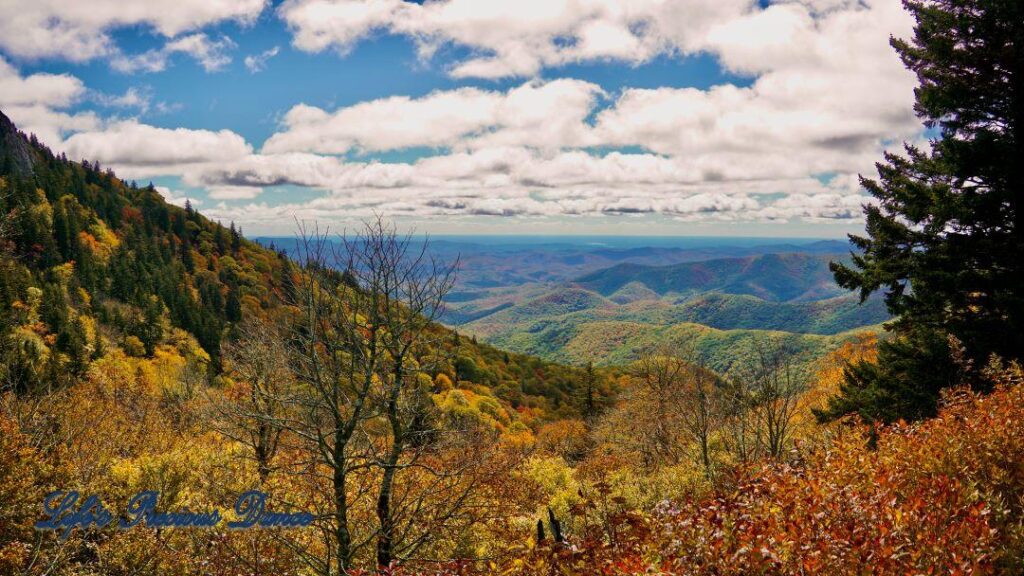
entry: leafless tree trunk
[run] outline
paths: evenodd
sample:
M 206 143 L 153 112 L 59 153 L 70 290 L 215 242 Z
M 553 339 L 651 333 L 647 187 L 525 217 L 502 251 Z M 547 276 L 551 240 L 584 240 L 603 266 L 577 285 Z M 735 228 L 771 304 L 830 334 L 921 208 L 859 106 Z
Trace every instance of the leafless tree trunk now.
M 217 427 L 221 433 L 245 446 L 252 452 L 261 483 L 265 483 L 273 469 L 273 460 L 277 452 L 288 416 L 287 409 L 292 402 L 295 389 L 289 364 L 286 340 L 278 327 L 267 321 L 257 318 L 247 318 L 239 327 L 240 337 L 225 347 L 225 358 L 238 387 L 229 391 L 212 403 L 217 413 Z
M 331 537 L 325 559 L 305 557 L 322 574 L 332 574 L 331 560 L 336 574 L 346 574 L 357 552 L 372 541 L 372 534 L 355 540 L 349 518 L 352 504 L 350 486 L 355 474 L 370 468 L 369 447 L 359 436 L 360 424 L 373 417 L 373 390 L 384 352 L 381 343 L 383 305 L 379 293 L 354 288 L 341 271 L 353 269 L 353 257 L 338 251 L 326 234 L 300 226 L 299 259 L 304 268 L 296 284 L 293 305 L 299 312 L 290 336 L 291 369 L 298 385 L 298 393 L 289 399 L 291 415 L 282 422 L 284 428 L 309 446 L 312 462 L 308 469 L 316 485 L 320 479 L 317 470 L 328 469 L 329 477 L 323 479 L 330 488 L 331 509 L 322 511 L 323 528 Z
M 697 447 L 700 463 L 708 480 L 713 478 L 713 464 L 711 452 L 711 437 L 721 425 L 722 413 L 721 391 L 718 385 L 718 377 L 704 366 L 704 363 L 691 353 L 688 365 L 687 384 L 683 391 L 683 401 L 680 407 L 682 424 Z
M 442 264 L 429 255 L 427 240 L 416 245 L 411 235 L 399 235 L 394 225 L 378 217 L 364 225 L 363 229 L 353 237 L 343 239 L 350 263 L 348 271 L 361 291 L 374 294 L 377 300 L 375 309 L 366 312 L 374 316 L 380 330 L 380 342 L 385 353 L 379 365 L 383 385 L 379 401 L 382 416 L 387 422 L 389 433 L 382 452 L 376 463 L 382 469 L 376 507 L 379 529 L 377 540 L 377 562 L 379 566 L 389 566 L 395 561 L 396 523 L 393 498 L 396 475 L 400 470 L 417 466 L 431 431 L 416 426 L 424 424 L 431 402 L 417 386 L 417 377 L 424 369 L 414 356 L 419 351 L 421 361 L 430 347 L 437 347 L 445 334 L 431 329 L 442 309 L 443 300 L 454 284 L 457 264 Z
M 752 413 L 752 392 L 750 388 L 750 382 L 745 378 L 732 375 L 726 380 L 723 393 L 725 421 L 728 433 L 728 449 L 739 463 L 746 463 L 757 457 L 757 445 L 753 437 L 755 430 Z
M 643 465 L 652 467 L 677 464 L 685 458 L 693 458 L 710 480 L 713 472 L 712 439 L 720 427 L 723 416 L 723 402 L 718 377 L 704 366 L 692 346 L 685 345 L 680 348 L 663 347 L 643 355 L 634 367 L 633 384 L 615 409 L 605 417 L 599 427 L 612 437 L 612 442 L 641 455 Z
M 665 351 L 660 350 L 643 356 L 637 363 L 634 372 L 639 389 L 635 397 L 641 402 L 642 409 L 634 417 L 640 422 L 646 422 L 644 436 L 648 438 L 647 463 L 652 466 L 677 464 L 681 460 L 684 448 L 682 440 L 683 435 L 680 420 L 680 408 L 684 401 L 683 394 L 688 368 L 685 362 Z
M 781 458 L 789 443 L 792 432 L 793 418 L 797 414 L 800 396 L 806 386 L 797 373 L 792 360 L 792 354 L 779 340 L 765 340 L 755 342 L 753 354 L 739 376 L 743 380 L 749 393 L 752 415 L 756 425 L 755 435 L 759 448 L 772 458 Z
M 267 349 L 275 350 L 281 340 L 287 340 L 288 370 L 294 383 L 287 392 L 277 391 L 283 414 L 267 419 L 282 436 L 294 439 L 300 452 L 310 456 L 308 463 L 291 468 L 310 477 L 316 490 L 326 489 L 330 508 L 319 510 L 317 523 L 326 544 L 322 550 L 312 552 L 293 542 L 291 547 L 319 574 L 344 574 L 367 557 L 370 548 L 378 566 L 394 565 L 422 555 L 433 539 L 457 537 L 457 532 L 494 513 L 481 500 L 485 488 L 506 473 L 515 458 L 494 455 L 494 436 L 479 430 L 457 430 L 445 422 L 431 397 L 433 362 L 446 362 L 438 353 L 452 336 L 434 322 L 453 283 L 456 265 L 436 262 L 415 238 L 399 235 L 393 226 L 379 218 L 366 224 L 357 234 L 330 243 L 326 234 L 302 229 L 299 259 L 304 268 L 297 276 L 291 308 L 295 311 L 291 333 L 279 335 L 266 331 Z M 252 349 L 250 377 L 257 380 L 270 366 L 261 363 L 267 350 Z M 265 429 L 255 425 L 253 432 L 258 439 Z M 377 518 L 376 526 L 366 522 L 367 515 Z M 240 360 L 246 353 L 232 351 Z

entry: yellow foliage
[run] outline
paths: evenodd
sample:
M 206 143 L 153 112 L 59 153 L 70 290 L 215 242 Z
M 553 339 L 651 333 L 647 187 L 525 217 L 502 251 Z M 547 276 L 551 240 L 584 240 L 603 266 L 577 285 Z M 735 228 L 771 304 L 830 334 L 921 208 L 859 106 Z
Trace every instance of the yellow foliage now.
M 848 364 L 864 361 L 874 361 L 877 356 L 877 336 L 873 333 L 865 333 L 846 343 L 820 360 L 816 374 L 811 378 L 808 390 L 801 395 L 798 402 L 798 410 L 794 418 L 794 439 L 806 441 L 820 436 L 817 421 L 813 414 L 813 410 L 824 409 L 829 399 L 837 394 L 844 379 L 844 371 Z
M 542 499 L 537 508 L 536 515 L 540 517 L 547 517 L 546 509 L 550 507 L 559 518 L 568 518 L 570 509 L 582 500 L 580 493 L 584 486 L 576 477 L 576 471 L 559 456 L 535 456 L 526 461 L 523 467 L 523 476 L 538 486 L 542 495 Z
M 497 431 L 502 431 L 512 422 L 512 418 L 499 401 L 493 397 L 481 395 L 467 389 L 456 389 L 432 395 L 433 400 L 445 416 L 455 422 L 460 422 L 464 424 L 476 424 Z
M 129 335 L 123 340 L 122 347 L 126 354 L 135 357 L 141 357 L 145 355 L 145 346 L 139 338 L 133 335 Z
M 59 280 L 62 286 L 66 286 L 74 273 L 74 262 L 68 262 L 63 264 L 57 265 L 50 269 L 51 273 Z
M 96 219 L 90 224 L 88 232 L 94 243 L 89 245 L 93 252 L 97 256 L 105 263 L 110 254 L 119 247 L 121 242 L 117 235 L 107 227 L 104 221 L 100 219 Z
M 441 393 L 449 391 L 453 389 L 453 384 L 451 380 L 447 375 L 443 373 L 438 373 L 434 380 L 434 388 L 435 392 Z

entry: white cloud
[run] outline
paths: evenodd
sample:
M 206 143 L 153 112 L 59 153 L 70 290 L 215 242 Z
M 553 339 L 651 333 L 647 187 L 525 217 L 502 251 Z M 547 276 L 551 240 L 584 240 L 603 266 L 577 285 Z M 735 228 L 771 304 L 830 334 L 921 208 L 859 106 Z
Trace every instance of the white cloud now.
M 242 137 L 228 130 L 215 131 L 180 128 L 174 129 L 159 128 L 129 120 L 109 124 L 102 130 L 80 132 L 70 136 L 62 145 L 70 158 L 96 160 L 115 167 L 126 177 L 178 172 L 189 165 L 228 161 L 243 157 L 252 150 Z
M 275 46 L 260 53 L 247 56 L 244 59 L 244 63 L 247 69 L 252 73 L 256 73 L 264 70 L 268 61 L 279 53 L 279 46 Z
M 201 200 L 189 197 L 187 193 L 176 191 L 164 186 L 154 186 L 154 189 L 169 203 L 183 208 L 187 202 L 193 206 L 197 206 L 202 204 Z
M 319 108 L 303 105 L 292 108 L 285 116 L 283 122 L 288 129 L 271 137 L 264 146 L 266 152 L 305 151 L 338 155 L 354 149 L 373 151 L 421 146 L 439 147 L 454 144 L 461 138 L 485 127 L 493 120 L 493 111 L 500 96 L 473 88 L 463 88 L 451 91 L 438 92 L 417 100 L 399 96 L 358 104 L 330 114 Z
M 473 48 L 474 54 L 450 68 L 452 76 L 491 78 L 534 75 L 544 68 L 575 62 L 609 59 L 641 64 L 657 55 L 678 50 L 689 53 L 704 49 L 702 41 L 710 26 L 737 16 L 751 7 L 749 0 L 691 0 L 687 2 L 667 2 L 663 0 L 631 0 L 627 3 L 608 0 L 521 0 L 517 2 L 484 2 L 477 0 L 441 0 L 420 4 L 395 0 L 287 0 L 277 11 L 293 32 L 295 46 L 303 50 L 316 52 L 331 48 L 345 54 L 357 42 L 378 31 L 409 36 L 419 44 L 421 56 L 429 57 L 444 43 Z
M 124 73 L 147 72 L 158 72 L 167 68 L 170 59 L 174 54 L 181 53 L 191 56 L 208 72 L 220 71 L 232 61 L 228 53 L 237 46 L 230 38 L 225 36 L 215 40 L 210 38 L 204 33 L 195 33 L 168 41 L 163 48 L 134 55 L 119 54 L 111 59 L 111 66 L 116 70 Z
M 95 129 L 100 123 L 94 113 L 86 112 L 72 114 L 62 111 L 83 98 L 88 93 L 83 83 L 73 75 L 40 73 L 24 76 L 0 56 L 0 107 L 23 132 L 36 134 L 41 141 L 52 146 L 59 143 L 66 132 L 77 130 Z
M 548 82 L 529 82 L 503 93 L 472 88 L 438 91 L 417 99 L 399 96 L 365 102 L 330 112 L 304 104 L 292 108 L 283 119 L 285 130 L 274 135 L 264 145 L 264 152 L 284 152 L 299 151 L 329 154 L 341 154 L 351 151 L 375 151 L 419 147 L 473 147 L 526 144 L 549 147 L 579 146 L 585 136 L 584 119 L 592 110 L 601 91 L 597 85 L 579 80 L 561 79 Z
M 106 94 L 96 94 L 94 100 L 101 105 L 109 107 L 129 109 L 135 109 L 142 113 L 147 112 L 150 108 L 152 97 L 151 90 L 132 87 L 126 90 L 124 94 L 118 96 Z
M 397 95 L 335 108 L 296 104 L 282 118 L 280 128 L 258 149 L 232 131 L 161 128 L 129 120 L 66 112 L 88 92 L 74 76 L 38 74 L 24 77 L 0 59 L 0 102 L 19 123 L 38 127 L 73 158 L 97 159 L 127 178 L 178 176 L 184 186 L 204 189 L 232 219 L 253 223 L 278 223 L 296 218 L 340 219 L 378 212 L 419 217 L 476 215 L 537 217 L 661 215 L 685 221 L 856 221 L 865 198 L 854 175 L 871 171 L 886 142 L 915 138 L 921 130 L 911 108 L 914 79 L 888 47 L 888 34 L 907 35 L 911 23 L 896 0 L 811 0 L 777 3 L 764 8 L 749 0 L 630 0 L 526 0 L 516 3 L 438 0 L 421 5 L 397 0 L 288 0 L 278 8 L 300 50 L 344 52 L 377 31 L 410 36 L 426 60 L 447 44 L 468 48 L 468 56 L 446 66 L 452 77 L 532 76 L 566 63 L 612 61 L 639 64 L 661 54 L 673 59 L 707 51 L 729 70 L 752 77 L 749 86 L 626 88 L 610 94 L 594 83 L 570 78 L 534 78 L 506 88 L 460 87 L 413 97 Z M 120 68 L 130 71 L 163 69 L 173 54 L 188 53 L 210 71 L 226 65 L 233 42 L 190 31 L 198 24 L 174 26 L 145 21 L 167 37 L 165 48 L 130 57 L 106 52 Z M 266 189 L 281 184 L 323 190 L 325 195 L 310 202 L 276 205 L 253 201 Z M 132 91 L 96 99 L 107 106 L 145 111 L 150 105 L 148 92 Z M 427 148 L 428 154 L 408 163 L 373 161 L 380 152 Z M 245 57 L 246 68 L 256 73 L 278 52 L 275 48 Z
M 39 73 L 23 78 L 16 69 L 0 55 L 0 107 L 37 105 L 57 107 L 66 107 L 81 97 L 86 91 L 83 83 L 77 78 L 68 74 L 57 74 Z
M 262 193 L 263 189 L 258 187 L 238 186 L 213 186 L 208 189 L 209 198 L 220 200 L 231 200 L 252 199 Z
M 212 24 L 230 20 L 246 23 L 253 22 L 265 6 L 267 0 L 150 0 L 135 2 L 126 2 L 122 0 L 97 0 L 69 2 L 65 0 L 6 0 L 0 3 L 0 48 L 18 58 L 58 58 L 79 62 L 106 56 L 116 56 L 119 52 L 109 34 L 110 30 L 131 26 L 147 26 L 168 39 Z

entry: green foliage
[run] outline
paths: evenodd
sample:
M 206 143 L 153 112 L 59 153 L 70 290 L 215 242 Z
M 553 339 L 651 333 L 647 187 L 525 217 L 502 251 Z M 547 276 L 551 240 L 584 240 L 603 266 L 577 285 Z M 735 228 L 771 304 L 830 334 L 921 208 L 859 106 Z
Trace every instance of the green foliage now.
M 609 297 L 636 281 L 659 295 L 671 294 L 684 295 L 714 291 L 732 294 L 752 295 L 770 301 L 809 300 L 841 295 L 842 291 L 835 285 L 827 267 L 828 262 L 835 256 L 797 253 L 782 253 L 736 258 L 727 258 L 663 266 L 646 266 L 634 264 L 622 264 L 584 276 L 576 282 L 583 287 Z
M 740 360 L 749 355 L 755 342 L 766 337 L 781 338 L 793 352 L 798 362 L 808 365 L 864 332 L 873 331 L 872 327 L 829 335 L 806 334 L 749 329 L 720 330 L 688 322 L 663 325 L 624 321 L 582 321 L 574 314 L 513 327 L 487 338 L 490 342 L 502 348 L 541 357 L 551 361 L 581 365 L 591 361 L 600 366 L 622 366 L 634 361 L 645 351 L 665 345 L 671 346 L 687 342 L 692 343 L 710 368 L 719 372 L 728 372 Z
M 90 359 L 103 356 L 103 340 L 98 330 L 87 334 L 80 319 L 93 317 L 111 341 L 119 343 L 130 356 L 152 356 L 177 327 L 193 335 L 209 357 L 211 376 L 221 371 L 221 342 L 231 334 L 231 326 L 249 314 L 267 314 L 288 304 L 295 295 L 295 276 L 303 272 L 282 253 L 245 240 L 233 222 L 228 229 L 203 217 L 187 204 L 183 209 L 167 204 L 152 186 L 139 188 L 88 162 L 70 162 L 20 134 L 0 114 L 0 130 L 5 130 L 0 157 L 28 158 L 28 162 L 2 162 L 9 172 L 0 174 L 0 211 L 15 209 L 0 264 L 0 379 L 17 381 L 19 389 L 33 389 L 83 373 Z M 577 390 L 583 371 L 477 344 L 474 339 L 446 335 L 431 353 L 438 362 L 433 375 L 472 388 L 536 419 L 578 415 L 581 407 Z M 352 275 L 338 271 L 337 282 L 353 287 Z M 505 411 L 485 403 L 485 409 L 496 414 Z M 615 392 L 607 386 L 600 389 L 608 395 Z
M 868 421 L 894 422 L 899 419 L 917 419 L 934 416 L 941 390 L 955 384 L 958 371 L 951 357 L 948 341 L 935 331 L 923 330 L 879 342 L 877 361 L 853 363 L 846 368 L 838 396 L 830 398 L 827 409 L 817 413 L 819 420 L 826 421 L 853 413 Z M 920 369 L 923 362 L 930 367 L 926 370 Z
M 284 257 L 243 240 L 190 209 L 168 205 L 152 186 L 141 188 L 121 181 L 95 164 L 70 162 L 16 131 L 5 116 L 0 121 L 0 158 L 18 159 L 0 163 L 0 212 L 7 222 L 0 268 L 0 364 L 19 368 L 0 375 L 20 380 L 15 385 L 24 389 L 36 388 L 39 382 L 22 381 L 36 371 L 26 369 L 36 362 L 12 341 L 11 333 L 22 326 L 42 335 L 45 343 L 40 353 L 50 374 L 80 374 L 102 343 L 92 344 L 81 319 L 95 314 L 124 341 L 131 337 L 140 342 L 146 355 L 152 355 L 172 326 L 194 334 L 211 359 L 215 372 L 219 369 L 221 340 L 229 323 L 240 321 L 247 296 L 266 308 L 279 304 L 277 282 L 284 274 Z M 30 290 L 42 290 L 37 319 L 30 313 Z
M 863 254 L 854 256 L 852 266 L 833 264 L 836 279 L 843 287 L 859 290 L 862 298 L 881 289 L 890 312 L 898 318 L 892 328 L 905 339 L 888 347 L 875 368 L 863 366 L 851 370 L 843 400 L 835 408 L 891 417 L 917 417 L 935 412 L 935 385 L 955 381 L 954 367 L 936 356 L 936 347 L 914 345 L 923 341 L 940 341 L 949 333 L 963 343 L 966 359 L 981 366 L 992 353 L 1008 359 L 1019 359 L 1024 351 L 1024 225 L 1024 167 L 1024 105 L 1022 101 L 1024 69 L 1024 5 L 1018 0 L 909 0 L 904 4 L 917 20 L 913 39 L 893 41 L 893 46 L 920 81 L 915 109 L 926 124 L 941 131 L 930 152 L 907 145 L 906 156 L 888 154 L 878 168 L 879 179 L 861 182 L 878 201 L 865 207 L 867 235 L 850 237 Z M 921 384 L 910 384 L 909 374 L 922 379 Z

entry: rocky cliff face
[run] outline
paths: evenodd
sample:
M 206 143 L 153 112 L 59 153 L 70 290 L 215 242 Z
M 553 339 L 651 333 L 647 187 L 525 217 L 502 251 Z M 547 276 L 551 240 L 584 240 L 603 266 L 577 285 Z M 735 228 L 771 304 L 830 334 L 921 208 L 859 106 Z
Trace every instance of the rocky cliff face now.
M 17 174 L 32 174 L 33 156 L 25 135 L 19 131 L 7 116 L 0 110 L 0 165 L 10 162 L 10 172 Z

